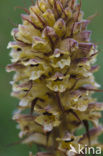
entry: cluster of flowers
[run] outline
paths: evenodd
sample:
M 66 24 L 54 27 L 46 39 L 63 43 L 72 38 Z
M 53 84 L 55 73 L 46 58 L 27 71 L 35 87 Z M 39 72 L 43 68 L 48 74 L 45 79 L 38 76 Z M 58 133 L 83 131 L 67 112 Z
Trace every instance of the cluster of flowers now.
M 10 54 L 12 63 L 6 67 L 8 72 L 14 71 L 16 72 L 11 83 L 13 88 L 12 95 L 21 100 L 18 106 L 18 110 L 13 114 L 13 119 L 17 121 L 20 130 L 19 137 L 22 138 L 22 143 L 30 144 L 35 143 L 46 148 L 49 153 L 38 153 L 37 156 L 66 156 L 75 155 L 75 153 L 70 154 L 70 144 L 76 149 L 78 144 L 84 145 L 87 144 L 94 146 L 98 145 L 97 137 L 103 132 L 103 128 L 99 124 L 98 120 L 101 116 L 100 110 L 103 110 L 103 104 L 96 101 L 92 96 L 93 92 L 98 90 L 99 85 L 95 81 L 93 73 L 98 70 L 98 65 L 94 65 L 98 53 L 96 45 L 90 41 L 91 31 L 87 31 L 87 26 L 90 20 L 83 20 L 83 13 L 81 10 L 81 3 L 79 3 L 75 0 L 37 0 L 35 4 L 30 7 L 29 10 L 25 10 L 27 14 L 21 14 L 23 24 L 18 24 L 18 28 L 14 28 L 11 33 L 14 38 L 14 41 L 8 44 L 8 48 L 12 49 Z M 86 128 L 86 133 L 77 137 L 75 131 L 81 126 Z M 89 121 L 93 124 L 93 128 L 89 130 Z M 33 156 L 31 152 L 29 156 Z

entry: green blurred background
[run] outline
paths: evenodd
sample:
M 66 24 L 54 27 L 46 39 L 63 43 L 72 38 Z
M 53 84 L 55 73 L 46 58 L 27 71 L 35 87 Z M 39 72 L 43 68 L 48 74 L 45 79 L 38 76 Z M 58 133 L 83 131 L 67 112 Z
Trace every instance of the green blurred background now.
M 36 146 L 30 147 L 26 145 L 19 145 L 21 144 L 10 146 L 6 146 L 19 140 L 18 137 L 18 131 L 16 128 L 16 123 L 11 119 L 13 110 L 15 110 L 18 102 L 18 100 L 14 98 L 10 97 L 11 87 L 8 82 L 12 79 L 12 74 L 9 73 L 9 74 L 5 72 L 5 66 L 10 62 L 9 51 L 5 48 L 7 47 L 7 43 L 12 39 L 10 35 L 10 32 L 13 26 L 9 23 L 10 19 L 12 22 L 16 24 L 21 23 L 20 13 L 24 12 L 19 9 L 14 10 L 16 6 L 24 6 L 24 4 L 27 8 L 31 4 L 30 0 L 0 0 L 0 156 L 28 156 L 28 151 L 33 151 L 33 153 L 37 152 L 37 148 Z M 90 29 L 93 31 L 92 38 L 93 41 L 98 43 L 99 45 L 100 54 L 99 54 L 97 62 L 101 67 L 99 71 L 95 74 L 96 76 L 96 80 L 101 84 L 103 89 L 103 38 L 103 0 L 82 0 L 82 7 L 85 12 L 85 17 L 89 17 L 88 16 L 97 12 L 98 14 L 89 26 L 89 30 Z M 103 101 L 103 93 L 96 93 L 95 96 L 96 98 L 97 96 L 99 101 Z M 100 137 L 101 142 L 103 142 L 103 137 Z M 101 119 L 102 124 L 103 123 L 103 119 Z

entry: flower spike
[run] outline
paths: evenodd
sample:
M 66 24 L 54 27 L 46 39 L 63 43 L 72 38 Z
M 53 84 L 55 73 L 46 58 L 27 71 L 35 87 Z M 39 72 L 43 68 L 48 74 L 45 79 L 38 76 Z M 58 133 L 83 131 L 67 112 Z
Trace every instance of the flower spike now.
M 17 110 L 12 117 L 17 123 L 20 130 L 19 136 L 21 139 L 20 143 L 27 144 L 32 144 L 34 143 L 43 147 L 48 151 L 46 152 L 40 152 L 35 155 L 38 156 L 76 156 L 79 154 L 74 152 L 71 153 L 71 148 L 78 150 L 78 144 L 85 150 L 85 145 L 90 146 L 94 146 L 99 145 L 98 136 L 103 132 L 103 128 L 98 121 L 102 114 L 99 112 L 103 110 L 103 103 L 96 100 L 92 95 L 95 92 L 103 92 L 103 90 L 99 89 L 100 85 L 95 80 L 94 74 L 99 68 L 99 66 L 95 64 L 97 55 L 99 54 L 97 45 L 91 41 L 91 31 L 87 30 L 87 27 L 94 16 L 87 18 L 89 19 L 84 19 L 81 9 L 81 1 L 73 0 L 36 0 L 36 4 L 32 0 L 32 6 L 30 6 L 29 10 L 22 8 L 27 14 L 22 14 L 22 24 L 19 24 L 18 27 L 13 29 L 11 33 L 15 41 L 9 42 L 8 46 L 11 50 L 10 54 L 12 63 L 6 67 L 8 72 L 15 71 L 15 74 L 11 83 L 12 87 L 12 95 L 20 100 Z M 76 136 L 76 130 L 81 127 L 85 127 L 85 134 Z M 93 125 L 92 129 L 88 126 L 90 121 Z M 28 156 L 34 156 L 31 152 Z

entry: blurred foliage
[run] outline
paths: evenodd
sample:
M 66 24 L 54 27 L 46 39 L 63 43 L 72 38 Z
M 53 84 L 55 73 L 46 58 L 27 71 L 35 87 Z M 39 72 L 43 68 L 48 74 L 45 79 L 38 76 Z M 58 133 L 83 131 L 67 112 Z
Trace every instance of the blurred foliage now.
M 30 0 L 0 0 L 0 89 L 0 139 L 0 156 L 28 156 L 28 151 L 33 151 L 34 154 L 38 150 L 35 144 L 31 147 L 30 147 L 26 145 L 20 145 L 20 144 L 9 146 L 7 145 L 13 143 L 19 140 L 18 137 L 18 131 L 16 128 L 16 123 L 12 121 L 12 114 L 14 109 L 15 111 L 18 101 L 18 100 L 14 98 L 10 97 L 11 88 L 9 84 L 9 80 L 10 82 L 13 74 L 9 74 L 5 72 L 5 66 L 10 62 L 9 51 L 5 48 L 7 47 L 7 43 L 12 39 L 10 35 L 10 32 L 12 28 L 13 27 L 11 23 L 15 23 L 16 24 L 21 23 L 21 21 L 20 14 L 24 12 L 23 11 L 19 9 L 14 10 L 16 6 L 23 6 L 27 7 L 32 4 Z M 89 29 L 93 31 L 92 38 L 93 41 L 99 45 L 99 49 L 100 53 L 98 57 L 97 63 L 101 66 L 100 70 L 95 74 L 97 82 L 99 82 L 102 86 L 103 89 L 103 38 L 103 0 L 82 0 L 82 7 L 85 13 L 85 18 L 97 12 L 97 16 L 95 18 L 89 26 Z M 97 96 L 99 101 L 103 101 L 103 93 L 96 93 L 95 96 L 96 98 Z M 103 142 L 103 136 L 100 137 L 101 142 Z M 103 119 L 99 120 L 103 123 Z

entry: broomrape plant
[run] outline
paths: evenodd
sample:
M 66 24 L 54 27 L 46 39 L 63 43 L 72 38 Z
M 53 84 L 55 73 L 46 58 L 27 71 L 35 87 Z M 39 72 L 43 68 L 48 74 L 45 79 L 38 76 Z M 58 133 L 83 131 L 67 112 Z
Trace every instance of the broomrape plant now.
M 35 156 L 76 156 L 76 152 L 70 152 L 72 146 L 77 150 L 79 144 L 82 148 L 86 145 L 91 146 L 101 146 L 97 140 L 98 136 L 103 132 L 103 129 L 98 120 L 101 116 L 100 110 L 103 110 L 103 103 L 99 103 L 91 95 L 96 91 L 102 91 L 97 88 L 101 87 L 96 83 L 93 75 L 98 69 L 98 65 L 92 65 L 95 63 L 98 52 L 96 45 L 90 41 L 91 31 L 87 31 L 87 26 L 90 22 L 92 18 L 83 19 L 83 13 L 81 10 L 81 1 L 80 3 L 75 0 L 36 0 L 36 3 L 30 6 L 29 10 L 25 9 L 26 14 L 22 14 L 22 24 L 19 24 L 18 27 L 13 29 L 11 33 L 15 41 L 9 42 L 8 47 L 12 49 L 10 54 L 12 63 L 6 67 L 8 72 L 14 71 L 16 72 L 11 82 L 12 88 L 12 96 L 16 97 L 21 100 L 18 105 L 18 110 L 14 113 L 13 118 L 18 123 L 18 127 L 20 130 L 19 136 L 22 143 L 27 144 L 35 143 L 47 149 L 47 153 L 40 152 Z M 85 127 L 86 133 L 77 136 L 75 132 L 80 127 Z M 89 129 L 89 121 L 93 124 L 93 128 Z M 29 156 L 33 156 L 31 152 Z

